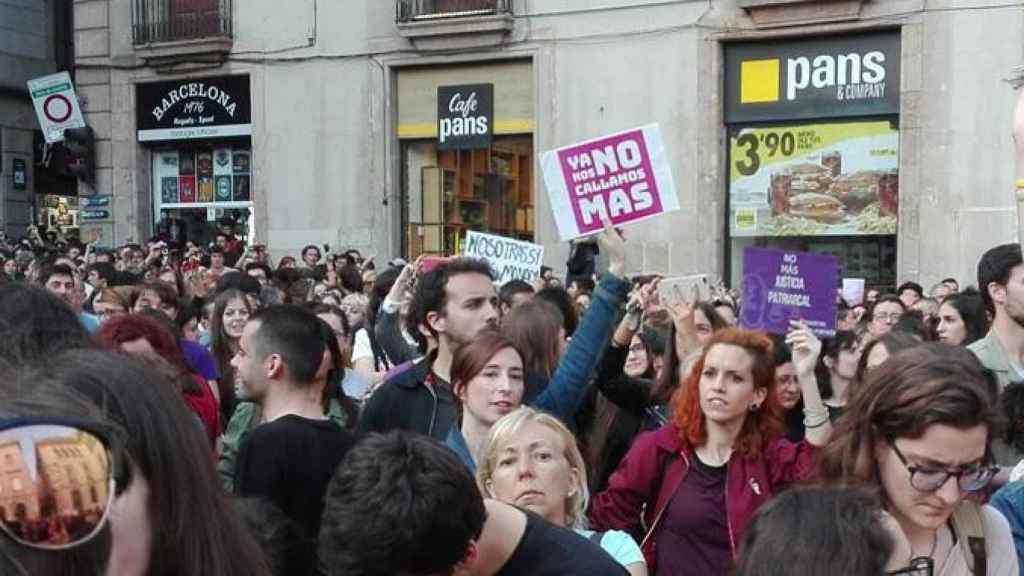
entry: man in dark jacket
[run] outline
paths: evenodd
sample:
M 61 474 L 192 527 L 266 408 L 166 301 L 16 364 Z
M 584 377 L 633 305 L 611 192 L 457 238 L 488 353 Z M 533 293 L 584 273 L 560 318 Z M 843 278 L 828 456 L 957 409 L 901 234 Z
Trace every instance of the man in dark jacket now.
M 368 432 L 385 432 L 396 429 L 414 431 L 443 441 L 456 420 L 456 407 L 450 384 L 450 370 L 454 349 L 471 341 L 484 330 L 496 328 L 499 316 L 498 298 L 493 283 L 493 274 L 486 261 L 469 258 L 453 258 L 418 278 L 407 321 L 410 332 L 421 341 L 421 351 L 425 352 L 425 332 L 437 340 L 437 349 L 423 358 L 410 369 L 395 375 L 374 392 L 364 408 L 360 424 L 362 430 Z

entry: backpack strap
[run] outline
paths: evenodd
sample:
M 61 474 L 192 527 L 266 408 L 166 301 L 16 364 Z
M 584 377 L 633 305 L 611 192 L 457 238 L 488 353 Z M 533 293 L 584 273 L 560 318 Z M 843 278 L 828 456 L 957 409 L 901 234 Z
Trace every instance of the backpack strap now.
M 969 570 L 976 576 L 985 576 L 987 572 L 987 555 L 984 532 L 980 508 L 976 503 L 969 501 L 963 501 L 955 510 L 952 517 L 953 525 L 959 537 L 958 544 L 964 556 Z

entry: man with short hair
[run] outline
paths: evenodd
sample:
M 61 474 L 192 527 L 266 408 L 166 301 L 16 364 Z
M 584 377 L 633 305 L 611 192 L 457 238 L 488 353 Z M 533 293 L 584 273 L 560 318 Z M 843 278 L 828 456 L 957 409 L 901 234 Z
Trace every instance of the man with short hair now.
M 82 311 L 80 304 L 81 300 L 76 297 L 77 287 L 74 272 L 71 267 L 64 264 L 50 264 L 42 267 L 37 277 L 37 282 L 48 291 L 64 301 L 78 316 L 80 322 L 89 333 L 95 332 L 99 326 L 99 320 L 93 315 Z
M 950 277 L 942 280 L 942 283 L 947 285 L 953 293 L 959 293 L 959 286 L 958 281 L 954 278 Z
M 907 309 L 912 308 L 914 304 L 924 296 L 923 292 L 923 288 L 920 284 L 910 281 L 908 281 L 899 286 L 896 293 Z
M 247 323 L 239 340 L 238 351 L 231 362 L 250 399 L 260 406 L 263 423 L 253 430 L 240 447 L 235 477 L 235 491 L 237 495 L 261 497 L 276 505 L 299 527 L 304 538 L 305 557 L 313 559 L 323 507 L 323 495 L 333 472 L 354 441 L 353 436 L 330 421 L 325 414 L 325 379 L 319 376 L 328 369 L 330 358 L 320 320 L 310 311 L 299 306 L 281 305 L 258 312 Z M 316 566 L 315 562 L 306 567 L 311 572 Z
M 375 575 L 432 576 L 439 575 L 468 576 L 626 576 L 626 570 L 597 545 L 570 530 L 547 523 L 540 516 L 494 500 L 484 500 L 473 478 L 451 451 L 423 437 L 396 431 L 387 435 L 372 434 L 354 447 L 336 472 L 328 488 L 319 547 L 321 562 L 328 576 L 368 576 Z
M 501 304 L 501 313 L 503 317 L 511 311 L 515 307 L 530 300 L 533 296 L 535 292 L 533 287 L 526 281 L 519 279 L 513 279 L 505 283 L 501 288 L 499 292 L 499 296 Z
M 373 394 L 364 409 L 360 427 L 365 431 L 385 432 L 394 429 L 411 430 L 443 441 L 456 419 L 456 407 L 450 384 L 450 368 L 454 352 L 459 346 L 472 341 L 483 331 L 496 328 L 498 320 L 498 300 L 493 283 L 493 274 L 489 265 L 483 260 L 461 257 L 444 262 L 418 279 L 407 319 L 408 331 L 419 341 L 421 354 L 426 352 L 424 331 L 438 340 L 437 350 L 409 369 L 386 381 Z
M 986 337 L 968 346 L 985 367 L 995 372 L 998 378 L 1001 390 L 1012 382 L 1024 381 L 1024 264 L 1019 243 L 999 245 L 989 250 L 982 256 L 977 268 L 978 284 L 982 299 L 993 319 L 991 329 Z
M 210 250 L 210 263 L 209 274 L 216 279 L 230 272 L 237 272 L 239 271 L 226 265 L 225 249 L 220 246 L 214 245 Z
M 879 338 L 891 331 L 892 327 L 896 324 L 906 311 L 906 307 L 902 300 L 896 296 L 891 294 L 881 296 L 875 300 L 873 304 L 868 308 L 867 316 L 869 321 L 868 330 L 873 338 Z
M 88 268 L 86 280 L 96 291 L 98 291 L 108 287 L 115 276 L 116 271 L 111 263 L 107 262 L 96 262 Z

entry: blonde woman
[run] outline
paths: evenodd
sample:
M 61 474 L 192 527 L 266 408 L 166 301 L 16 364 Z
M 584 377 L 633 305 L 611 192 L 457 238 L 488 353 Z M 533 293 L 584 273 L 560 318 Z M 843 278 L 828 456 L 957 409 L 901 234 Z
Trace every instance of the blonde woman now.
M 528 407 L 523 407 L 499 419 L 493 426 L 480 454 L 477 481 L 485 496 L 532 511 L 553 524 L 571 529 L 598 545 L 628 570 L 630 576 L 647 576 L 647 570 L 642 552 L 631 536 L 622 531 L 594 532 L 586 529 L 586 511 L 589 499 L 587 476 L 584 462 L 572 433 L 555 417 Z

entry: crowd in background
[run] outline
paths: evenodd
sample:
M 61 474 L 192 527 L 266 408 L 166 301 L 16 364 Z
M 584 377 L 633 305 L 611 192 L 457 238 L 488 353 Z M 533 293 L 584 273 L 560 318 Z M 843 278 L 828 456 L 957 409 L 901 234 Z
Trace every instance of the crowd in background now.
M 314 244 L 272 263 L 266 246 L 244 244 L 226 220 L 210 246 L 170 245 L 158 239 L 109 251 L 32 229 L 27 238 L 0 243 L 0 438 L 27 439 L 26 422 L 68 426 L 95 436 L 110 455 L 111 496 L 89 517 L 97 530 L 78 529 L 81 519 L 43 522 L 4 503 L 5 477 L 0 477 L 0 565 L 16 574 L 409 574 L 763 575 L 776 574 L 1017 574 L 1024 543 L 1024 392 L 1024 261 L 1018 244 L 993 247 L 978 263 L 977 289 L 948 279 L 929 288 L 908 281 L 894 290 L 869 289 L 861 303 L 838 300 L 837 334 L 824 340 L 799 321 L 783 336 L 738 328 L 743 306 L 737 291 L 719 288 L 710 301 L 661 302 L 657 275 L 626 276 L 626 239 L 608 226 L 598 239 L 608 270 L 577 270 L 561 280 L 547 267 L 538 279 L 495 286 L 493 272 L 484 260 L 429 257 L 386 261 Z

